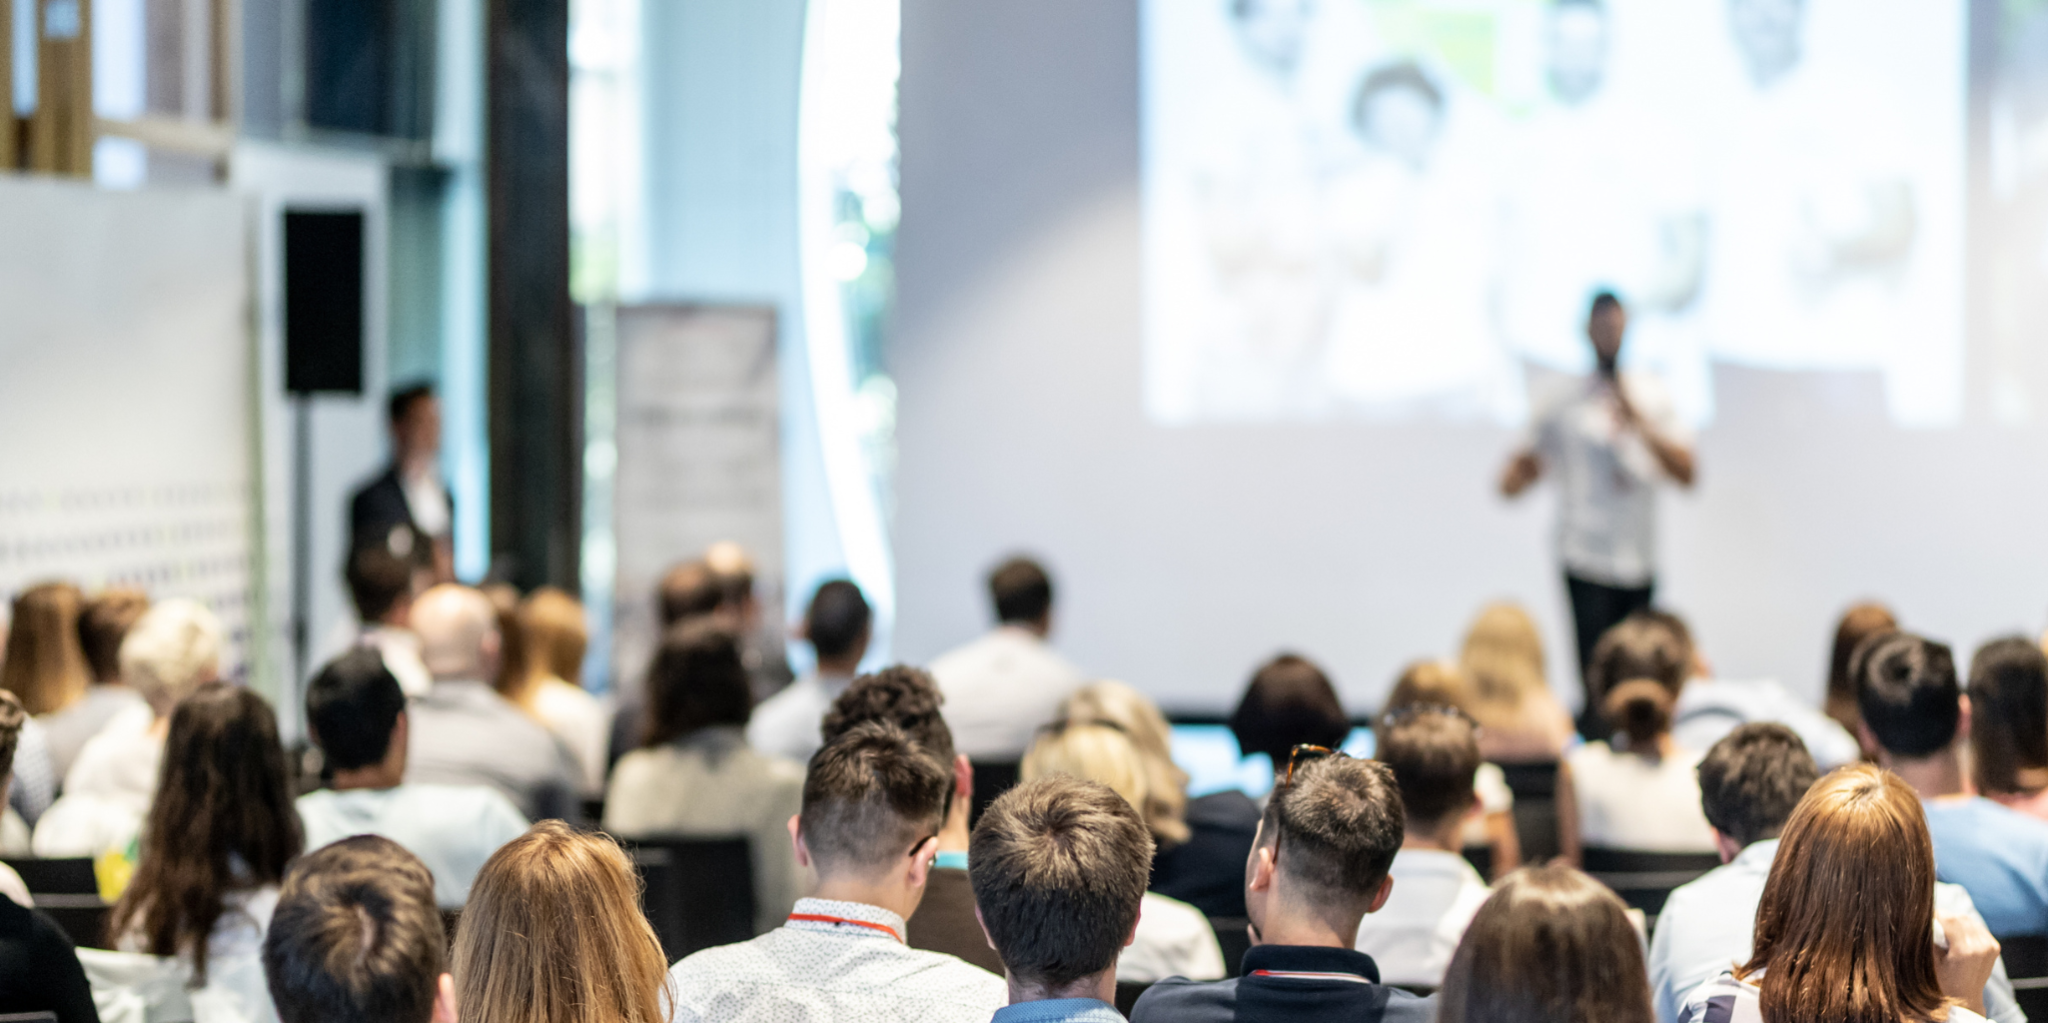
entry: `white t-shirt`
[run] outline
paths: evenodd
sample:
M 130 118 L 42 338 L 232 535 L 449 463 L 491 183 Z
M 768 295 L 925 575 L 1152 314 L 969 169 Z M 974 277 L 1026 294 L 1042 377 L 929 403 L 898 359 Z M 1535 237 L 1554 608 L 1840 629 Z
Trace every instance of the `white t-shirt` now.
M 65 780 L 64 793 L 38 821 L 31 846 L 38 857 L 95 856 L 110 849 L 124 848 L 139 835 L 154 795 L 164 748 L 164 737 L 153 735 L 154 714 L 145 703 L 123 709 L 82 748 Z
M 1656 574 L 1655 487 L 1667 477 L 1638 429 L 1622 429 L 1611 382 L 1596 375 L 1579 379 L 1539 404 L 1532 421 L 1531 445 L 1558 486 L 1560 498 L 1557 539 L 1560 558 L 1567 571 L 1591 581 L 1618 586 L 1638 586 L 1650 582 Z M 1663 437 L 1681 444 L 1690 443 L 1690 434 L 1680 421 L 1668 392 L 1654 376 L 1625 372 L 1617 381 L 1642 419 Z
M 611 726 L 611 715 L 602 702 L 582 688 L 552 676 L 543 682 L 534 694 L 534 709 L 548 728 L 573 755 L 580 773 L 578 781 L 585 795 L 596 796 L 604 791 Z
M 305 848 L 310 851 L 353 835 L 372 834 L 384 836 L 416 855 L 433 873 L 437 905 L 444 909 L 461 909 L 482 865 L 501 846 L 525 833 L 529 823 L 504 796 L 489 787 L 422 784 L 404 784 L 389 789 L 319 790 L 300 797 L 295 803 L 305 830 Z
M 746 729 L 747 744 L 763 755 L 782 758 L 801 764 L 806 764 L 821 746 L 821 725 L 833 702 L 851 683 L 851 677 L 826 677 L 814 672 L 798 679 L 755 708 Z
M 1119 956 L 1116 973 L 1118 982 L 1150 983 L 1177 975 L 1198 981 L 1221 980 L 1227 972 L 1220 946 L 1206 917 L 1195 906 L 1149 891 L 1143 895 L 1135 940 Z
M 1383 908 L 1362 918 L 1356 949 L 1372 957 L 1385 984 L 1440 987 L 1452 956 L 1473 916 L 1493 892 L 1462 855 L 1438 850 L 1405 848 L 1398 852 L 1388 872 L 1395 882 Z
M 1016 626 L 1005 625 L 930 662 L 929 669 L 945 698 L 944 713 L 958 752 L 995 761 L 1019 761 L 1039 728 L 1055 718 L 1063 701 L 1085 683 L 1081 673 L 1034 633 Z
M 1580 836 L 1583 846 L 1647 852 L 1715 852 L 1713 831 L 1704 817 L 1696 773 L 1702 754 L 1681 749 L 1669 757 L 1655 758 L 1614 751 L 1607 742 L 1592 742 L 1573 751 L 1567 756 L 1579 812 Z

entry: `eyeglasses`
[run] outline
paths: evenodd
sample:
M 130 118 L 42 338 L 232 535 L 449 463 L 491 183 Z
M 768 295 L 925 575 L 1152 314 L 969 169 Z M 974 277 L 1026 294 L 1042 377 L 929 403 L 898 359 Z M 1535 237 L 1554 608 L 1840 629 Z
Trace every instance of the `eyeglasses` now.
M 1290 787 L 1294 784 L 1297 772 L 1311 763 L 1325 759 L 1336 758 L 1350 759 L 1349 754 L 1323 746 L 1311 744 L 1297 744 L 1291 750 L 1281 787 Z

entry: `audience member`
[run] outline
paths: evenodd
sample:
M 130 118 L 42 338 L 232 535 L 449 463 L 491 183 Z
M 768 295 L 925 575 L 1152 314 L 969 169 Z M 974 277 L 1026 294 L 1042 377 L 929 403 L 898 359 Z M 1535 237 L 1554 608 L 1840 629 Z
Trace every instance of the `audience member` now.
M 224 636 L 220 622 L 204 605 L 183 598 L 157 602 L 138 619 L 122 642 L 119 657 L 121 675 L 145 701 L 115 714 L 81 749 L 63 783 L 63 794 L 38 823 L 34 838 L 34 854 L 42 857 L 95 856 L 110 850 L 126 850 L 141 831 L 158 786 L 159 770 L 174 708 L 189 695 L 218 680 Z
M 1460 853 L 1463 825 L 1478 809 L 1473 779 L 1480 763 L 1474 725 L 1453 707 L 1414 705 L 1386 716 L 1378 737 L 1376 758 L 1392 769 L 1404 810 L 1404 839 L 1386 874 L 1394 883 L 1385 905 L 1361 921 L 1356 948 L 1372 957 L 1385 984 L 1438 988 L 1467 925 L 1492 891 Z
M 582 793 L 595 797 L 604 792 L 611 721 L 602 703 L 583 688 L 580 675 L 590 639 L 583 606 L 566 592 L 554 587 L 541 587 L 530 593 L 516 608 L 517 627 L 523 648 L 521 677 L 509 681 L 504 696 L 546 726 L 577 760 Z
M 452 971 L 460 1018 L 495 1023 L 663 1023 L 672 1018 L 663 951 L 639 906 L 639 879 L 623 851 L 605 836 L 579 832 L 559 821 L 543 821 L 493 855 L 480 874 L 456 931 Z
M 240 687 L 216 685 L 181 700 L 170 719 L 159 785 L 143 831 L 133 876 L 112 912 L 110 930 L 117 950 L 178 958 L 190 971 L 192 985 L 236 994 L 254 1019 L 268 1018 L 271 1008 L 261 970 L 261 947 L 287 866 L 302 850 L 302 832 L 288 792 L 285 758 L 272 711 L 260 696 Z
M 1574 858 L 1582 847 L 1658 852 L 1709 852 L 1715 848 L 1710 827 L 1701 813 L 1696 768 L 1702 754 L 1682 748 L 1671 735 L 1673 706 L 1692 669 L 1692 653 L 1685 635 L 1672 619 L 1652 612 L 1636 612 L 1608 631 L 1595 646 L 1588 668 L 1587 683 L 1602 701 L 1605 718 L 1620 728 L 1614 739 L 1588 743 L 1569 754 L 1559 780 L 1560 816 L 1568 804 L 1575 808 L 1576 837 L 1566 840 L 1565 856 Z
M 388 838 L 365 834 L 339 841 L 299 858 L 287 873 L 262 947 L 265 976 L 281 1023 L 458 1023 L 453 979 L 447 971 L 447 944 L 442 919 L 435 906 L 435 880 L 424 863 Z
M 1719 677 L 1701 652 L 1685 622 L 1674 614 L 1653 610 L 1644 613 L 1660 618 L 1682 638 L 1691 654 L 1689 678 L 1679 693 L 1673 709 L 1672 735 L 1680 748 L 1703 752 L 1742 723 L 1773 722 L 1785 725 L 1798 734 L 1823 770 L 1858 761 L 1861 752 L 1855 736 L 1825 714 L 1769 678 L 1739 680 Z
M 998 974 L 1003 968 L 977 922 L 975 901 L 969 879 L 969 818 L 973 789 L 973 767 L 966 756 L 955 751 L 950 730 L 940 711 L 944 698 L 927 672 L 900 664 L 857 679 L 834 702 L 824 720 L 821 734 L 828 744 L 864 721 L 893 723 L 949 772 L 953 781 L 944 820 L 938 834 L 937 853 L 916 913 L 907 920 L 905 939 L 908 945 L 954 956 Z
M 1131 804 L 1103 785 L 1055 775 L 1012 788 L 993 801 L 974 829 L 972 879 L 983 930 L 1004 965 L 1009 1005 L 994 1012 L 993 1023 L 1123 1023 L 1115 1005 L 1119 953 L 1133 942 L 1153 851 L 1147 827 Z
M 1780 844 L 1779 836 L 1791 814 L 1820 775 L 1798 734 L 1775 723 L 1753 723 L 1736 729 L 1710 749 L 1698 768 L 1704 813 L 1714 828 L 1723 866 L 1673 891 L 1658 917 L 1650 948 L 1649 965 L 1656 1014 L 1661 1023 L 1675 1023 L 1689 994 L 1734 964 L 1751 959 L 1756 912 Z M 2004 1023 L 2024 1023 L 2011 989 L 2001 967 L 1983 993 L 1993 1018 Z M 1939 913 L 1977 918 L 1967 892 L 1952 884 L 1936 883 L 1935 904 Z
M 345 574 L 360 626 L 357 642 L 378 651 L 408 697 L 424 697 L 431 687 L 432 677 L 421 658 L 420 639 L 410 626 L 412 608 L 422 579 L 431 577 L 431 569 L 423 567 L 421 543 L 410 528 L 396 527 L 387 538 L 370 542 L 351 551 Z
M 491 684 L 501 695 L 513 691 L 527 673 L 527 649 L 518 613 L 522 595 L 518 588 L 509 582 L 493 581 L 483 583 L 475 589 L 489 602 L 493 612 L 498 638 L 497 656 L 494 669 L 489 678 Z
M 1581 872 L 1559 863 L 1523 869 L 1504 879 L 1474 917 L 1451 962 L 1437 1006 L 1437 1023 L 1652 1023 L 1641 940 L 1624 904 L 1614 893 Z
M 946 697 L 950 721 L 959 749 L 979 762 L 1016 762 L 1031 743 L 1035 727 L 1056 717 L 1060 704 L 1084 683 L 1080 672 L 1051 649 L 1046 640 L 1052 630 L 1054 587 L 1044 567 L 1029 559 L 1015 556 L 993 569 L 987 580 L 998 626 L 991 632 L 930 662 L 930 670 Z
M 1280 654 L 1260 667 L 1254 674 L 1228 722 L 1243 756 L 1266 755 L 1277 773 L 1285 768 L 1294 746 L 1307 744 L 1335 749 L 1341 746 L 1353 728 L 1329 679 L 1317 665 L 1298 654 Z
M 72 942 L 52 919 L 34 908 L 23 881 L 11 868 L 0 863 L 0 868 L 0 917 L 0 1014 L 54 1012 L 58 1023 L 99 1023 L 89 984 L 77 958 Z M 15 694 L 0 689 L 0 789 L 6 788 L 20 731 L 29 717 Z
M 415 603 L 412 624 L 421 637 L 423 660 L 435 680 L 431 691 L 409 707 L 409 741 L 405 780 L 412 783 L 491 786 L 507 797 L 528 820 L 567 819 L 575 813 L 576 763 L 553 735 L 500 695 L 490 682 L 498 665 L 501 641 L 492 604 L 480 591 L 444 583 L 423 593 Z
M 1027 753 L 1021 765 L 1021 779 L 1027 782 L 1059 773 L 1102 784 L 1126 799 L 1135 810 L 1152 804 L 1153 777 L 1136 746 L 1122 728 L 1106 722 L 1064 720 L 1046 728 Z M 1145 892 L 1135 940 L 1119 959 L 1117 980 L 1131 982 L 1153 982 L 1172 975 L 1212 981 L 1228 972 L 1214 933 L 1200 909 L 1152 891 Z
M 144 704 L 138 692 L 121 678 L 119 652 L 126 635 L 149 607 L 148 598 L 138 589 L 110 588 L 84 602 L 76 623 L 80 647 L 92 679 L 82 698 L 62 709 L 45 713 L 38 719 L 49 746 L 49 755 L 56 778 L 63 778 L 85 744 L 120 712 Z
M 80 592 L 69 583 L 55 582 L 32 586 L 17 596 L 12 605 L 12 627 L 5 633 L 4 659 L 0 659 L 0 688 L 15 694 L 32 716 L 18 732 L 14 774 L 15 783 L 7 803 L 15 812 L 23 829 L 36 824 L 55 799 L 62 774 L 57 764 L 59 742 L 65 743 L 65 766 L 78 750 L 70 741 L 85 719 L 99 713 L 100 702 L 92 699 L 91 675 L 78 635 Z M 18 844 L 23 836 L 11 820 L 0 835 L 0 848 Z M 29 850 L 16 847 L 7 850 L 19 856 Z M 81 745 L 90 734 L 77 738 Z
M 747 666 L 752 683 L 754 702 L 760 704 L 794 680 L 786 658 L 786 641 L 779 620 L 771 623 L 764 613 L 762 602 L 757 594 L 754 561 L 741 545 L 729 539 L 708 545 L 702 558 L 722 592 L 722 609 L 731 616 L 731 624 L 739 638 L 743 661 Z
M 1965 887 L 1995 935 L 2048 934 L 2048 823 L 1970 793 L 1959 749 L 1971 726 L 1949 648 L 1910 633 L 1890 633 L 1864 642 L 1852 659 L 1852 671 L 1858 682 L 1862 738 L 1878 752 L 1878 763 L 1903 779 L 1920 797 L 1940 879 Z
M 1821 1020 L 1913 1021 L 1946 1019 L 1950 1023 L 1981 1023 L 1985 1009 L 1983 991 L 1997 963 L 2000 947 L 1983 925 L 1970 917 L 1942 916 L 1938 922 L 1946 944 L 1937 946 L 1933 899 L 1936 856 L 1914 790 L 1899 777 L 1862 763 L 1827 775 L 1808 792 L 1789 818 L 1757 910 L 1752 957 L 1691 993 L 1679 1018 L 1694 1023 L 1710 1019 L 1794 1023 Z
M 1402 843 L 1403 813 L 1394 777 L 1385 765 L 1338 756 L 1316 760 L 1291 758 L 1265 809 L 1256 845 L 1245 870 L 1251 942 L 1239 977 L 1217 983 L 1199 983 L 1176 977 L 1155 984 L 1139 998 L 1132 1012 L 1133 1023 L 1228 1023 L 1233 1020 L 1372 1021 L 1426 1023 L 1434 1013 L 1431 1001 L 1383 985 L 1373 957 L 1355 950 L 1361 919 L 1383 907 L 1392 885 L 1386 874 Z
M 1477 797 L 1477 814 L 1465 816 L 1453 850 L 1483 846 L 1489 853 L 1489 871 L 1493 877 L 1501 877 L 1521 866 L 1521 851 L 1513 813 L 1514 795 L 1500 766 L 1481 760 L 1474 774 L 1473 787 Z M 1478 702 L 1466 676 L 1454 666 L 1442 661 L 1420 661 L 1405 667 L 1388 697 L 1376 726 L 1383 735 L 1391 717 L 1418 707 L 1452 708 L 1473 721 L 1474 736 L 1482 734 L 1470 710 Z
M 386 409 L 391 442 L 391 463 L 385 472 L 355 491 L 350 502 L 351 548 L 384 541 L 396 527 L 428 539 L 435 580 L 453 579 L 453 499 L 441 476 L 438 460 L 441 443 L 441 408 L 430 383 L 417 383 L 392 392 Z
M 856 584 L 837 578 L 817 587 L 800 628 L 801 636 L 814 648 L 816 667 L 756 707 L 746 733 L 749 744 L 762 753 L 805 763 L 820 746 L 819 724 L 835 699 L 851 684 L 866 653 L 871 637 L 873 612 Z
M 1577 732 L 1572 719 L 1547 684 L 1544 646 L 1538 628 L 1526 611 L 1516 604 L 1501 602 L 1486 606 L 1466 631 L 1459 658 L 1459 667 L 1473 681 L 1475 701 L 1469 712 L 1481 723 L 1481 754 L 1487 761 L 1512 764 L 1557 762 Z
M 936 758 L 893 724 L 867 720 L 824 746 L 811 760 L 800 814 L 788 826 L 800 862 L 817 870 L 816 896 L 800 900 L 785 925 L 748 942 L 700 951 L 680 961 L 670 971 L 675 984 L 674 1023 L 722 1023 L 728 1021 L 799 1023 L 851 1020 L 984 1022 L 1006 999 L 1004 980 L 954 957 L 904 945 L 904 923 L 918 908 L 935 853 L 953 779 Z
M 1881 603 L 1865 602 L 1850 607 L 1839 620 L 1832 643 L 1823 712 L 1856 735 L 1860 717 L 1857 682 L 1851 670 L 1851 660 L 1856 650 L 1866 639 L 1899 631 L 1899 625 L 1893 613 Z M 1876 750 L 1865 748 L 1866 757 L 1874 758 Z
M 409 724 L 404 693 L 375 650 L 357 649 L 329 663 L 310 681 L 304 702 L 309 738 L 320 748 L 331 776 L 330 787 L 309 793 L 296 800 L 308 848 L 316 849 L 352 835 L 380 835 L 399 844 L 431 868 L 436 902 L 443 909 L 460 910 L 479 871 L 496 849 L 525 832 L 528 823 L 499 791 L 480 785 L 404 784 L 409 748 Z
M 1971 761 L 1976 790 L 1988 798 L 2033 817 L 2048 820 L 2048 658 L 2035 642 L 2019 636 L 1991 641 L 1978 649 L 1972 660 L 1969 679 Z
M 720 612 L 726 601 L 726 594 L 717 576 L 701 558 L 676 564 L 664 575 L 657 588 L 657 603 L 663 628 L 668 628 L 696 618 Z M 737 616 L 729 614 L 730 619 L 724 623 L 730 628 L 738 627 Z
M 744 740 L 751 699 L 748 679 L 734 633 L 717 621 L 698 619 L 673 627 L 664 637 L 647 674 L 648 732 L 644 746 L 622 757 L 614 770 L 603 822 L 608 831 L 627 838 L 746 836 L 750 841 L 756 904 L 756 932 L 765 933 L 780 924 L 803 891 L 804 878 L 787 838 L 787 822 L 801 809 L 804 773 L 797 764 L 757 753 Z

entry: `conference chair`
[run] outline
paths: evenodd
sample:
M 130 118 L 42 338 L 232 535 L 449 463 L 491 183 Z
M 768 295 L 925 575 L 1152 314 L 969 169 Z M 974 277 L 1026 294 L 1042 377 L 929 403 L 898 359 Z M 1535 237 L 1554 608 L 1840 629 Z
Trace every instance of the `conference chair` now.
M 969 823 L 970 827 L 978 820 L 981 814 L 995 798 L 1016 785 L 1020 778 L 1020 763 L 1015 761 L 1001 762 L 986 762 L 976 761 L 973 765 L 971 804 Z
M 1115 1007 L 1121 1015 L 1128 1019 L 1138 999 L 1152 986 L 1152 982 L 1118 981 L 1116 985 L 1115 1000 Z
M 101 897 L 91 858 L 17 858 L 9 857 L 0 860 L 16 871 L 31 894 L 35 908 L 49 916 L 77 947 L 103 947 L 108 941 L 106 930 L 112 905 Z
M 2018 935 L 2000 937 L 2001 954 L 2019 1006 L 2030 1020 L 2048 1020 L 2048 935 Z
M 1225 978 L 1235 978 L 1240 975 L 1242 960 L 1251 947 L 1249 932 L 1250 920 L 1246 917 L 1212 917 L 1207 918 L 1218 942 L 1226 967 Z
M 1694 880 L 1721 865 L 1718 853 L 1669 853 L 1587 847 L 1583 854 L 1583 871 L 1616 892 L 1628 906 L 1643 913 L 1652 925 L 1674 888 Z
M 750 844 L 745 837 L 711 839 L 668 836 L 621 840 L 643 881 L 642 907 L 671 963 L 702 949 L 749 940 L 754 936 L 755 903 Z
M 1559 764 L 1554 761 L 1499 764 L 1514 798 L 1512 813 L 1523 863 L 1533 864 L 1547 862 L 1562 853 L 1556 797 Z

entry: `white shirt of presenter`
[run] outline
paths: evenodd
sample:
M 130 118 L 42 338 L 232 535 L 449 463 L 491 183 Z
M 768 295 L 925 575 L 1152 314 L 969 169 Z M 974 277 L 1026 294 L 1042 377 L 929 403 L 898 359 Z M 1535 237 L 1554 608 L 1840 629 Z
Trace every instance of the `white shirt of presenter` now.
M 1598 373 L 1570 381 L 1537 405 L 1529 446 L 1541 461 L 1542 472 L 1555 480 L 1561 496 L 1556 539 L 1563 566 L 1575 576 L 1614 586 L 1640 586 L 1652 581 L 1656 573 L 1656 490 L 1671 478 L 1645 438 L 1642 426 L 1628 424 L 1619 396 L 1624 396 L 1640 421 L 1668 441 L 1689 449 L 1692 439 L 1667 391 L 1655 377 L 1631 371 L 1610 376 Z

